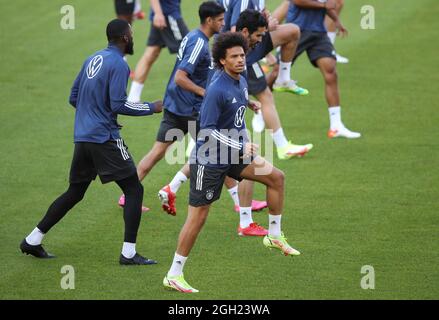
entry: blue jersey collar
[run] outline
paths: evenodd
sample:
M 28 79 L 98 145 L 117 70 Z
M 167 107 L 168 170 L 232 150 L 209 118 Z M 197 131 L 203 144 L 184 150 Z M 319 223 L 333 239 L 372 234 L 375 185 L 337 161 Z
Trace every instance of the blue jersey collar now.
M 122 58 L 124 55 L 124 53 L 117 47 L 118 46 L 112 43 L 109 43 L 108 45 L 108 49 L 112 51 L 113 51 L 117 52 Z

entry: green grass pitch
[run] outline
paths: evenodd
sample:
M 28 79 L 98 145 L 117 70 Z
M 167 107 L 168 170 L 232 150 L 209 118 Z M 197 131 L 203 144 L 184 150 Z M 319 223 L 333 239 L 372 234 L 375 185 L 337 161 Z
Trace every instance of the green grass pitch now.
M 42 217 L 50 203 L 66 189 L 72 152 L 74 109 L 67 104 L 70 87 L 84 59 L 95 51 L 106 46 L 105 25 L 115 15 L 112 1 L 71 0 L 76 18 L 74 31 L 60 29 L 62 1 L 38 1 L 37 5 L 23 0 L 3 1 L 0 13 L 0 102 L 1 135 L 0 170 L 0 299 L 439 299 L 439 126 L 437 38 L 439 7 L 436 0 L 404 1 L 352 0 L 346 2 L 342 18 L 350 33 L 349 37 L 336 42 L 337 51 L 351 59 L 349 65 L 338 65 L 344 121 L 350 129 L 361 131 L 364 137 L 356 141 L 330 140 L 326 137 L 329 120 L 323 93 L 323 81 L 319 71 L 310 65 L 304 54 L 293 68 L 293 78 L 310 91 L 310 97 L 298 97 L 283 93 L 274 94 L 285 132 L 297 143 L 313 143 L 315 147 L 305 158 L 273 162 L 286 173 L 286 200 L 282 223 L 290 243 L 302 252 L 302 256 L 291 258 L 266 249 L 259 238 L 238 238 L 237 233 L 238 215 L 232 211 L 232 201 L 226 192 L 213 206 L 208 220 L 185 267 L 186 280 L 201 291 L 198 295 L 184 295 L 164 290 L 161 283 L 172 261 L 179 231 L 185 220 L 189 186 L 183 185 L 178 196 L 178 215 L 174 217 L 162 213 L 156 194 L 181 166 L 159 163 L 144 182 L 145 190 L 144 203 L 153 209 L 142 218 L 137 247 L 140 253 L 159 261 L 159 265 L 144 267 L 120 267 L 118 260 L 123 238 L 122 210 L 116 205 L 120 192 L 115 184 L 102 186 L 99 181 L 92 184 L 85 198 L 45 238 L 45 247 L 58 256 L 56 260 L 42 261 L 21 254 L 17 246 Z M 143 118 L 119 117 L 124 126 L 122 133 L 137 163 L 154 142 L 161 115 Z M 162 98 L 175 58 L 164 50 L 144 87 L 143 98 L 148 101 Z M 150 24 L 145 20 L 134 22 L 135 55 L 128 60 L 132 70 L 143 51 Z M 371 5 L 375 8 L 376 30 L 363 30 L 360 26 L 362 5 Z M 375 290 L 363 290 L 360 285 L 363 265 L 372 265 L 375 271 Z M 197 26 L 196 11 L 199 1 L 183 1 L 183 14 L 191 30 Z M 75 268 L 75 290 L 63 290 L 60 285 L 64 264 Z M 253 214 L 256 221 L 267 227 L 267 211 Z M 264 189 L 257 185 L 255 192 L 258 199 L 264 198 Z M 281 1 L 268 1 L 271 10 Z

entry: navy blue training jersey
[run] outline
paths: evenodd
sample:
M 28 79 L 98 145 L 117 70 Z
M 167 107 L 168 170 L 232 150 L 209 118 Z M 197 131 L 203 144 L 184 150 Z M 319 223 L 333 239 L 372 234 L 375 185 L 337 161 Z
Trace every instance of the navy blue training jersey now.
M 177 115 L 184 116 L 193 116 L 199 112 L 203 97 L 199 96 L 192 92 L 185 90 L 176 84 L 174 79 L 177 70 L 182 70 L 186 72 L 190 80 L 202 88 L 206 88 L 208 76 L 212 69 L 212 61 L 209 46 L 209 39 L 201 30 L 195 29 L 188 34 L 182 41 L 177 56 L 175 66 L 168 83 L 164 99 L 164 108 Z
M 236 25 L 240 14 L 247 9 L 251 9 L 259 11 L 263 11 L 265 7 L 265 0 L 218 0 L 218 3 L 223 6 L 226 11 L 224 16 L 224 20 L 225 24 L 222 32 L 230 31 L 232 27 Z
M 217 71 L 213 77 L 211 82 L 208 88 L 200 110 L 200 131 L 197 140 L 197 162 L 209 166 L 229 166 L 232 153 L 241 155 L 243 154 L 244 146 L 248 139 L 246 132 L 245 117 L 245 112 L 248 105 L 248 96 L 247 81 L 241 75 L 240 80 L 234 79 L 224 71 Z
M 171 16 L 175 19 L 179 19 L 182 17 L 181 12 L 181 0 L 160 0 L 160 5 L 164 16 Z M 151 6 L 150 15 L 150 20 L 152 21 L 155 14 Z
M 130 71 L 128 65 L 123 59 L 123 54 L 116 46 L 110 45 L 105 49 L 97 52 L 86 59 L 81 69 L 74 82 L 69 99 L 70 104 L 76 108 L 74 131 L 74 142 L 84 142 L 103 143 L 109 140 L 113 140 L 120 139 L 119 129 L 117 123 L 117 114 L 131 115 L 136 116 L 149 115 L 154 113 L 154 105 L 147 103 L 132 103 L 127 101 L 126 89 Z
M 299 26 L 301 31 L 327 32 L 324 22 L 325 17 L 326 13 L 326 9 L 312 9 L 302 8 L 290 3 L 289 7 L 286 21 L 289 23 L 293 23 Z

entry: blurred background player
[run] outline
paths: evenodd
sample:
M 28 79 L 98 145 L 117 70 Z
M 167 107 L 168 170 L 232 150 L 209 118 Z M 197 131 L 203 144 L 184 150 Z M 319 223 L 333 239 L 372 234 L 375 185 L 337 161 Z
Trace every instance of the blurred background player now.
M 147 46 L 143 55 L 138 62 L 135 70 L 133 79 L 128 97 L 128 101 L 133 102 L 137 102 L 141 100 L 141 96 L 144 84 L 147 78 L 152 66 L 159 56 L 163 47 L 167 47 L 171 54 L 177 53 L 182 39 L 186 36 L 189 31 L 183 19 L 181 12 L 181 0 L 150 0 L 151 11 L 150 15 L 151 27 L 147 42 Z
M 142 10 L 141 8 L 141 4 L 140 0 L 114 0 L 116 14 L 118 19 L 121 19 L 126 21 L 131 24 L 135 18 L 140 20 L 145 18 L 145 14 Z
M 323 76 L 325 83 L 325 92 L 330 119 L 330 128 L 328 132 L 328 138 L 342 137 L 352 139 L 361 137 L 360 133 L 351 131 L 345 127 L 341 119 L 341 110 L 338 83 L 338 77 L 336 67 L 336 58 L 334 48 L 328 37 L 326 28 L 324 24 L 325 16 L 328 15 L 334 22 L 337 30 L 342 36 L 347 35 L 347 31 L 340 21 L 336 11 L 336 4 L 335 0 L 291 0 L 286 21 L 299 25 L 301 32 L 301 36 L 293 62 L 306 50 L 309 59 L 313 66 L 319 68 Z
M 334 21 L 328 16 L 326 16 L 325 19 L 325 25 L 328 31 L 328 36 L 332 44 L 335 45 L 335 43 L 337 35 L 337 29 Z M 336 0 L 336 6 L 335 10 L 338 16 L 340 16 L 340 14 L 344 6 L 344 0 Z M 338 63 L 346 64 L 349 63 L 349 59 L 340 55 L 336 52 L 336 58 Z

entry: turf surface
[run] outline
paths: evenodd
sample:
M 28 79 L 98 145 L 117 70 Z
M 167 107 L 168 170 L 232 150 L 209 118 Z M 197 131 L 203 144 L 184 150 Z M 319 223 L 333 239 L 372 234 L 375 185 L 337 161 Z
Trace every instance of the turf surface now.
M 20 254 L 18 246 L 23 237 L 31 231 L 54 199 L 66 189 L 73 146 L 72 142 L 74 111 L 67 103 L 70 87 L 85 57 L 106 45 L 104 33 L 106 23 L 115 15 L 111 1 L 69 1 L 75 8 L 76 30 L 62 30 L 60 26 L 62 1 L 41 1 L 30 9 L 29 0 L 3 2 L 1 11 L 0 110 L 2 144 L 0 174 L 0 194 L 2 201 L 0 213 L 0 299 L 439 299 L 439 223 L 438 208 L 439 174 L 437 41 L 439 7 L 435 0 L 407 1 L 401 6 L 398 1 L 348 0 L 342 18 L 350 33 L 349 37 L 336 43 L 338 51 L 352 60 L 348 65 L 338 65 L 344 120 L 348 127 L 362 132 L 364 138 L 354 141 L 326 139 L 328 119 L 321 74 L 302 56 L 293 69 L 293 77 L 312 92 L 307 98 L 276 93 L 277 104 L 285 132 L 297 143 L 313 143 L 315 147 L 306 158 L 274 163 L 286 173 L 286 201 L 282 224 L 290 242 L 304 254 L 291 258 L 266 249 L 259 238 L 239 238 L 236 232 L 238 217 L 232 210 L 232 201 L 226 192 L 214 206 L 185 268 L 186 280 L 202 292 L 196 295 L 185 296 L 163 290 L 161 282 L 172 261 L 178 234 L 186 216 L 188 183 L 181 188 L 178 198 L 178 214 L 175 218 L 162 213 L 156 194 L 180 167 L 161 161 L 144 182 L 145 190 L 144 203 L 153 209 L 143 216 L 137 247 L 140 253 L 159 261 L 158 265 L 147 267 L 122 267 L 118 265 L 123 229 L 122 210 L 116 205 L 120 192 L 117 186 L 93 183 L 84 200 L 44 238 L 46 248 L 57 255 L 56 260 L 42 261 Z M 119 117 L 124 126 L 122 134 L 137 162 L 152 146 L 161 116 L 142 118 Z M 162 97 L 175 57 L 164 51 L 151 73 L 143 94 L 145 101 Z M 132 69 L 142 53 L 149 26 L 145 20 L 134 22 L 136 54 L 128 60 Z M 361 7 L 366 4 L 375 6 L 376 30 L 361 30 Z M 61 267 L 72 264 L 76 272 L 75 290 L 61 290 Z M 375 268 L 375 290 L 361 290 L 361 267 L 370 264 Z M 184 16 L 191 29 L 197 26 L 196 13 L 197 1 L 183 1 Z M 255 220 L 267 226 L 266 213 L 254 213 Z M 256 198 L 264 198 L 264 188 L 257 186 Z M 270 2 L 272 9 L 279 0 Z

